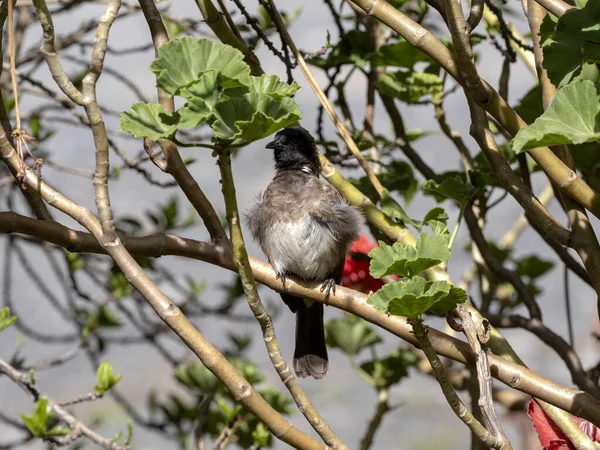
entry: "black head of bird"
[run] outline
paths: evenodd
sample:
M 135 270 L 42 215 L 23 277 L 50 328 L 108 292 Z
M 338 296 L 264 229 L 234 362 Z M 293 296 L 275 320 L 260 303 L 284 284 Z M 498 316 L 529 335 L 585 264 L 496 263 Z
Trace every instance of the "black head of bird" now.
M 301 127 L 288 127 L 278 132 L 275 136 L 274 140 L 267 144 L 266 148 L 274 150 L 275 166 L 277 170 L 293 170 L 297 169 L 304 170 L 310 170 L 313 174 L 318 174 L 320 170 L 320 165 L 317 150 L 314 139 L 308 131 Z

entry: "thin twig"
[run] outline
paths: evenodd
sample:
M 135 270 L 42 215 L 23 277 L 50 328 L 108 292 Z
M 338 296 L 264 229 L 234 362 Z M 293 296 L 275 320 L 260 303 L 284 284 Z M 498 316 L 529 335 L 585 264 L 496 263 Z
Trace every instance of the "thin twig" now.
M 381 197 L 383 188 L 370 166 L 358 148 L 342 122 L 333 108 L 312 74 L 304 59 L 298 50 L 290 35 L 280 14 L 277 9 L 273 0 L 268 1 L 273 12 L 276 24 L 295 57 L 302 71 L 314 92 L 333 122 L 348 148 L 356 158 L 369 179 L 371 183 Z

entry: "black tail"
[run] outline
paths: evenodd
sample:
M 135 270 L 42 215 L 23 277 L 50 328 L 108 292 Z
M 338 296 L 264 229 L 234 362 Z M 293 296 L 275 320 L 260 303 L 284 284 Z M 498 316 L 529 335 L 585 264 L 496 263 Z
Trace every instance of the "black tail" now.
M 324 311 L 322 303 L 315 302 L 309 307 L 306 306 L 302 298 L 289 295 L 290 294 L 282 294 L 282 297 L 287 305 L 296 313 L 296 336 L 295 349 L 293 361 L 294 370 L 297 376 L 303 378 L 310 376 L 316 379 L 321 379 L 326 375 L 328 368 L 328 357 L 325 339 L 325 335 L 323 317 Z

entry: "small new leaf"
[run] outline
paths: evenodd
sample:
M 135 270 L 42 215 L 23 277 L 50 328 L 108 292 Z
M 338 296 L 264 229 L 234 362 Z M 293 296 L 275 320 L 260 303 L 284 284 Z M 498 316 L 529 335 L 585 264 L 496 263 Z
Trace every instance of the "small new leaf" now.
M 107 361 L 103 361 L 97 371 L 97 384 L 94 388 L 97 393 L 102 394 L 108 391 L 118 383 L 122 377 L 122 375 L 113 376 L 114 371 L 112 365 Z
M 329 347 L 334 348 L 338 348 L 348 355 L 357 355 L 363 350 L 382 341 L 379 335 L 363 320 L 354 315 L 348 314 L 345 318 L 332 320 L 326 323 L 326 340 Z
M 370 266 L 370 273 L 373 277 L 378 278 L 389 275 L 399 275 L 407 277 L 411 277 L 422 272 L 451 258 L 451 252 L 448 248 L 448 240 L 447 236 L 439 235 L 432 235 L 422 232 L 419 236 L 415 247 L 405 244 L 395 243 L 392 247 L 380 241 L 380 247 L 372 250 L 368 255 L 371 259 Z
M 11 316 L 9 307 L 6 307 L 1 310 L 0 311 L 0 331 L 1 331 L 9 327 L 14 324 L 17 319 L 17 317 L 15 316 Z
M 392 315 L 405 316 L 411 318 L 416 318 L 428 311 L 441 315 L 447 312 L 466 300 L 467 295 L 464 290 L 453 286 L 445 281 L 427 281 L 419 276 L 408 279 L 404 279 L 398 282 L 387 284 L 369 298 L 368 303 L 378 310 Z
M 520 130 L 512 141 L 512 145 L 516 153 L 541 146 L 546 146 L 564 144 L 581 144 L 600 140 L 600 92 L 598 86 L 591 81 L 586 80 L 572 83 L 560 89 L 555 96 L 549 108 L 530 126 Z
M 36 408 L 32 416 L 27 416 L 23 414 L 19 414 L 23 422 L 32 434 L 37 437 L 43 437 L 47 434 L 48 421 L 52 416 L 52 411 L 48 406 L 48 401 L 47 397 L 43 396 L 38 399 Z

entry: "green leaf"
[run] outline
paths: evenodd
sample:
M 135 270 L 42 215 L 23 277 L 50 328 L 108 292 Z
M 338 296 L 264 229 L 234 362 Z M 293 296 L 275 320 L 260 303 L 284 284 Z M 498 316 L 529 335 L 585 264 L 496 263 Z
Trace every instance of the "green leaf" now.
M 4 330 L 12 325 L 16 322 L 17 318 L 16 316 L 11 316 L 10 309 L 9 307 L 6 307 L 1 310 L 0 311 L 0 331 Z
M 380 241 L 380 247 L 373 249 L 369 254 L 370 260 L 370 273 L 373 277 L 378 278 L 389 275 L 398 275 L 411 277 L 422 272 L 451 258 L 451 252 L 448 248 L 448 238 L 443 236 L 431 235 L 421 231 L 415 247 L 405 244 L 395 243 L 392 247 Z
M 537 256 L 531 256 L 520 259 L 516 263 L 516 271 L 518 275 L 522 276 L 526 276 L 533 280 L 534 279 L 540 277 L 549 271 L 555 266 L 552 262 L 539 259 Z
M 416 192 L 418 187 L 418 183 L 414 175 L 413 168 L 407 163 L 403 161 L 393 161 L 383 167 L 383 172 L 379 174 L 378 177 L 382 185 L 391 192 L 398 192 L 405 198 L 407 202 L 410 202 Z M 375 203 L 379 199 L 379 195 L 373 187 L 369 179 L 366 176 L 352 182 L 358 189 Z
M 212 71 L 220 72 L 230 80 L 238 80 L 232 85 L 249 84 L 250 68 L 244 61 L 243 54 L 238 50 L 230 46 L 208 39 L 199 39 L 188 36 L 183 38 L 173 39 L 159 48 L 159 57 L 150 65 L 150 70 L 157 75 L 157 86 L 170 95 L 175 95 L 182 88 L 190 85 L 199 79 L 204 72 Z
M 45 433 L 45 437 L 58 437 L 67 435 L 71 433 L 71 431 L 68 427 L 62 426 L 54 426 L 49 430 Z
M 240 374 L 244 378 L 252 385 L 258 384 L 264 382 L 264 376 L 257 366 L 253 363 L 238 357 L 229 357 L 228 360 Z
M 179 128 L 193 128 L 205 122 L 210 120 L 214 113 L 214 109 L 219 100 L 221 90 L 221 82 L 223 78 L 219 72 L 213 71 L 209 71 L 202 74 L 197 81 L 192 83 L 181 90 L 180 95 L 189 101 L 181 108 L 176 111 L 180 118 Z
M 325 58 L 315 58 L 310 60 L 309 63 L 325 70 L 346 64 L 351 64 L 361 68 L 367 66 L 369 56 L 374 50 L 373 44 L 367 33 L 361 30 L 353 29 L 342 36 L 339 42 L 333 47 Z
M 388 356 L 381 359 L 372 360 L 361 364 L 360 368 L 374 381 L 376 388 L 383 388 L 392 386 L 408 376 L 408 369 L 416 364 L 418 357 L 415 351 L 410 349 L 403 348 L 392 351 Z
M 436 235 L 444 237 L 445 239 L 449 239 L 450 232 L 447 225 L 447 222 L 449 218 L 445 210 L 441 207 L 435 207 L 428 212 L 423 220 L 423 226 L 429 226 Z
M 555 86 L 562 87 L 569 83 L 580 74 L 583 63 L 595 63 L 600 62 L 600 1 L 589 1 L 584 8 L 569 10 L 559 18 L 553 33 L 554 19 L 547 14 L 539 34 L 542 38 L 543 64 L 548 73 L 550 79 Z
M 217 397 L 216 402 L 220 409 L 224 414 L 227 420 L 227 422 L 231 422 L 238 416 L 242 409 L 241 405 L 235 405 L 235 407 L 230 407 L 226 400 L 221 397 Z
M 123 375 L 113 376 L 113 368 L 111 364 L 107 361 L 103 361 L 99 367 L 96 374 L 97 378 L 97 384 L 94 388 L 96 392 L 102 394 L 109 390 L 113 387 L 119 382 Z
M 290 84 L 281 81 L 277 75 L 268 75 L 264 74 L 259 77 L 251 77 L 250 91 L 258 93 L 265 94 L 279 101 L 287 97 L 292 97 L 297 92 L 300 87 L 300 85 L 294 81 Z
M 407 278 L 394 283 L 386 284 L 369 298 L 368 303 L 380 311 L 393 315 L 406 316 L 412 318 L 418 317 L 428 311 L 441 315 L 454 308 L 456 304 L 464 302 L 467 296 L 466 292 L 462 289 L 454 287 L 446 281 L 427 281 L 423 278 L 417 276 L 412 278 Z
M 548 109 L 530 126 L 519 131 L 511 143 L 516 153 L 537 147 L 564 144 L 580 144 L 600 140 L 600 93 L 597 85 L 590 81 L 581 81 L 571 83 L 558 91 Z
M 384 188 L 382 192 L 381 209 L 382 212 L 389 217 L 397 219 L 403 224 L 409 224 L 414 226 L 418 228 L 421 224 L 409 217 L 405 210 L 402 207 L 393 197 L 391 197 L 388 190 Z
M 462 205 L 466 204 L 475 193 L 476 189 L 473 185 L 466 183 L 460 176 L 452 176 L 443 180 L 442 183 L 438 183 L 433 180 L 429 180 L 424 184 L 422 188 L 425 193 L 446 198 L 454 199 L 455 200 Z
M 270 433 L 266 426 L 261 422 L 259 422 L 256 427 L 252 433 L 252 438 L 254 439 L 254 443 L 259 447 L 257 448 L 265 447 L 269 444 Z
M 258 392 L 262 398 L 266 401 L 278 412 L 283 414 L 290 415 L 294 414 L 296 410 L 295 409 L 293 400 L 289 396 L 274 388 L 270 387 L 266 387 L 258 391 Z
M 162 19 L 164 24 L 167 31 L 168 36 L 172 39 L 182 33 L 184 29 L 179 21 L 175 21 L 167 17 L 163 16 Z
M 537 118 L 543 114 L 544 110 L 542 101 L 541 88 L 539 84 L 536 84 L 533 88 L 528 91 L 515 108 L 515 110 L 519 115 L 528 125 L 534 122 Z
M 428 211 L 423 220 L 423 225 L 427 225 L 432 221 L 436 221 L 444 223 L 448 223 L 447 222 L 449 218 L 448 215 L 444 209 L 444 208 L 437 206 Z
M 352 314 L 347 314 L 344 318 L 331 320 L 326 323 L 326 340 L 329 347 L 334 348 L 338 348 L 348 355 L 357 355 L 366 348 L 372 346 L 381 342 L 382 340 L 378 334 L 363 320 Z
M 430 95 L 434 95 L 442 92 L 443 86 L 443 81 L 438 75 L 429 73 L 408 72 L 399 71 L 395 72 L 387 72 L 383 74 L 377 84 L 377 87 L 382 94 L 397 98 L 408 103 L 417 103 L 424 97 Z
M 373 67 L 382 66 L 392 66 L 412 69 L 417 62 L 432 62 L 432 60 L 424 53 L 416 48 L 405 40 L 399 40 L 401 41 L 391 44 L 387 44 L 380 47 L 377 52 L 371 54 L 368 58 L 373 66 Z
M 204 393 L 215 393 L 220 385 L 220 381 L 200 362 L 198 361 L 190 364 L 181 364 L 173 371 L 173 375 L 178 382 L 192 389 L 196 389 Z
M 23 414 L 20 414 L 22 421 L 32 434 L 37 437 L 44 437 L 47 431 L 48 421 L 52 416 L 52 411 L 49 407 L 47 397 L 41 396 L 38 401 L 36 408 L 32 416 L 27 416 Z
M 180 118 L 178 114 L 173 114 L 167 113 L 161 105 L 144 103 L 140 102 L 133 105 L 130 110 L 121 114 L 120 129 L 124 132 L 131 134 L 137 138 L 148 138 L 154 141 L 164 138 L 171 138 L 175 133 L 179 125 Z
M 249 93 L 240 98 L 232 98 L 216 105 L 217 120 L 212 125 L 213 131 L 216 138 L 238 145 L 244 145 L 271 135 L 277 131 L 298 121 L 303 117 L 298 105 L 291 98 L 284 98 L 279 102 L 267 94 Z

